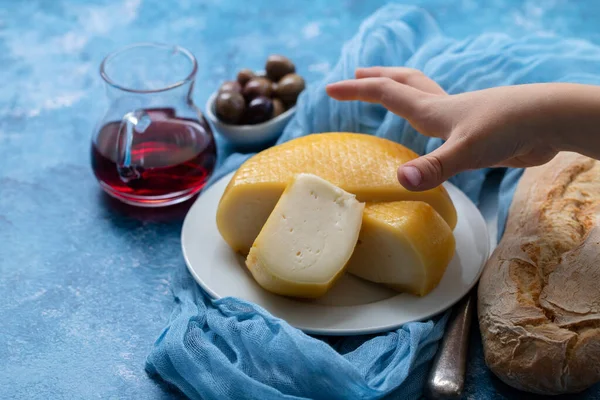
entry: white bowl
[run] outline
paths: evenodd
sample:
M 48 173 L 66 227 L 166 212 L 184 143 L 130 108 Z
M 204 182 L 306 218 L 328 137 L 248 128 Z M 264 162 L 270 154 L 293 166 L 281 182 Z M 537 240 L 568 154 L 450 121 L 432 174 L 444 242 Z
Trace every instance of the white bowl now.
M 214 92 L 209 98 L 206 104 L 205 110 L 206 116 L 217 132 L 229 142 L 237 146 L 254 146 L 268 143 L 275 140 L 282 132 L 295 113 L 295 106 L 287 110 L 278 116 L 263 123 L 251 125 L 240 125 L 228 124 L 221 121 L 216 117 L 215 103 L 218 92 Z

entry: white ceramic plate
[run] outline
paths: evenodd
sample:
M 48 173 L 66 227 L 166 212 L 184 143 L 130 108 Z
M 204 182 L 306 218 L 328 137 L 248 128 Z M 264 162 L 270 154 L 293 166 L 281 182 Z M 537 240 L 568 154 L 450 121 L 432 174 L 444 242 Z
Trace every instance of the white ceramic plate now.
M 232 174 L 223 178 L 201 194 L 189 211 L 183 224 L 182 235 L 183 252 L 189 271 L 204 290 L 214 298 L 235 297 L 258 304 L 273 314 L 307 333 L 325 335 L 348 335 L 374 333 L 394 329 L 408 322 L 426 319 L 447 309 L 463 297 L 476 284 L 489 253 L 489 238 L 485 221 L 475 205 L 458 189 L 449 183 L 445 185 L 457 209 L 458 223 L 454 231 L 456 242 L 456 252 L 440 283 L 431 293 L 421 298 L 407 294 L 400 294 L 380 286 L 346 274 L 336 284 L 325 296 L 315 301 L 294 300 L 269 293 L 258 285 L 247 270 L 243 258 L 232 251 L 219 234 L 216 224 L 216 213 L 219 200 Z

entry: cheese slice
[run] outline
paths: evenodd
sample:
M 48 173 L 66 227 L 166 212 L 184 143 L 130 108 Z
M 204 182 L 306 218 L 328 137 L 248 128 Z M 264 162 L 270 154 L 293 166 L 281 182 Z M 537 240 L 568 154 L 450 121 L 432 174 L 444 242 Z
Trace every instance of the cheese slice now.
M 403 201 L 367 205 L 364 210 L 362 228 L 357 245 L 347 268 L 349 273 L 367 280 L 388 286 L 396 290 L 422 296 L 426 295 L 438 285 L 455 252 L 455 238 L 449 226 L 429 204 L 423 202 Z
M 299 174 L 289 184 L 264 225 L 252 247 L 245 263 L 255 279 L 262 287 L 271 292 L 292 297 L 315 298 L 325 294 L 343 272 L 356 244 L 360 230 L 364 205 L 356 200 L 355 196 L 312 174 Z
M 456 224 L 456 211 L 448 194 L 442 186 L 423 192 L 410 192 L 400 185 L 397 179 L 397 168 L 402 164 L 417 157 L 415 153 L 400 144 L 370 135 L 349 133 L 321 133 L 301 137 L 263 151 L 250 158 L 237 170 L 221 198 L 217 213 L 217 226 L 224 240 L 236 251 L 246 255 L 252 244 L 291 178 L 299 173 L 309 173 L 314 174 L 355 195 L 360 202 L 376 202 L 406 200 L 417 200 L 426 202 L 436 209 L 452 229 Z

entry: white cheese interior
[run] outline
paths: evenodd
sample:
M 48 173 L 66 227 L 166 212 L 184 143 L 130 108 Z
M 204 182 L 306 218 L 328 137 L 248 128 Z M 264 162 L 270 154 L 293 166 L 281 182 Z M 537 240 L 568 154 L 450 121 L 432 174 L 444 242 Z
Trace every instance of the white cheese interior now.
M 282 196 L 263 228 L 257 244 L 260 248 L 260 257 L 265 267 L 270 270 L 271 274 L 285 280 L 306 283 L 327 283 L 345 266 L 355 247 L 361 226 L 364 204 L 357 201 L 353 195 L 312 174 L 299 174 L 293 183 Z
M 424 278 L 424 267 L 420 258 L 408 240 L 396 234 L 391 230 L 380 230 L 361 237 L 361 242 L 358 246 L 351 262 L 348 267 L 348 272 L 373 282 L 395 285 L 412 286 L 421 286 Z M 377 252 L 362 251 L 363 246 L 370 249 L 381 249 Z

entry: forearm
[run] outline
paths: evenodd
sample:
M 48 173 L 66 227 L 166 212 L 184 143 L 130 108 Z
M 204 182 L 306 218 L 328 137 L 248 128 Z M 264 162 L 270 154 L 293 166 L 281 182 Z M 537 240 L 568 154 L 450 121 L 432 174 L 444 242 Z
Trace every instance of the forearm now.
M 489 111 L 489 121 L 484 123 L 484 127 L 489 123 L 488 129 L 505 134 L 512 131 L 510 136 L 523 137 L 535 146 L 550 146 L 557 151 L 574 151 L 600 160 L 600 86 L 559 83 L 546 83 L 500 87 L 482 91 L 481 102 L 493 100 L 489 103 L 498 109 Z
M 506 137 L 514 137 L 527 144 L 522 148 L 548 146 L 557 151 L 573 151 L 600 160 L 600 86 L 562 83 L 545 83 L 507 86 L 488 89 L 475 93 L 475 97 L 468 103 L 485 110 L 476 115 L 483 116 L 474 124 L 483 132 L 488 132 Z
M 600 159 L 600 86 L 569 84 L 548 84 L 548 99 L 545 107 L 547 108 L 549 127 L 553 144 L 558 150 L 577 152 L 596 159 Z

